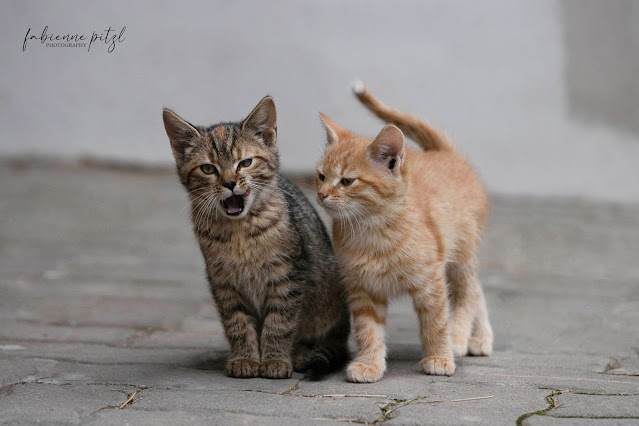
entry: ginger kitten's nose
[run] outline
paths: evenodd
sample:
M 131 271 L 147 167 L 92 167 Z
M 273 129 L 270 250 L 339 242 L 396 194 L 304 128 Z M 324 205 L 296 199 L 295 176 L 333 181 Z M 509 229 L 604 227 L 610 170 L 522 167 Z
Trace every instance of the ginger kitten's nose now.
M 327 196 L 327 195 L 320 192 L 318 192 L 318 196 L 322 202 Z

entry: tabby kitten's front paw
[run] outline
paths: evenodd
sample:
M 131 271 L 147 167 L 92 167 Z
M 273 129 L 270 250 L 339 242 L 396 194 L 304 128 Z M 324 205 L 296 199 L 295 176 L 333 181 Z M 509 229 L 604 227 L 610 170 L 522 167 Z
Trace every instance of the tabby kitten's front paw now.
M 430 356 L 425 358 L 420 362 L 420 366 L 425 374 L 434 375 L 443 375 L 450 376 L 454 374 L 455 370 L 455 366 L 454 359 L 450 358 L 451 359 L 435 356 Z
M 244 358 L 236 358 L 228 361 L 226 367 L 226 372 L 228 376 L 236 378 L 251 378 L 258 377 L 260 364 L 258 361 L 252 359 Z
M 260 367 L 260 376 L 267 378 L 276 378 L 281 379 L 290 378 L 292 375 L 292 366 L 291 362 L 285 360 L 277 359 L 272 359 L 263 361 Z
M 368 364 L 358 361 L 354 361 L 347 367 L 347 377 L 348 381 L 352 382 L 361 383 L 369 383 L 376 382 L 382 377 L 384 373 L 384 369 L 377 366 L 372 365 Z
M 492 353 L 492 349 L 493 339 L 491 338 L 484 338 L 472 337 L 469 341 L 468 347 L 468 351 L 471 355 L 478 356 L 487 356 Z

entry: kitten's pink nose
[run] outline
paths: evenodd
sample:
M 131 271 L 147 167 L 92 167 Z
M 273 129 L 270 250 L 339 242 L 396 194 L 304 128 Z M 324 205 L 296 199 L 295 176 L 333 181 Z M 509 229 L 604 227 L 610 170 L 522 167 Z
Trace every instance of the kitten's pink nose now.
M 327 195 L 323 193 L 319 192 L 318 191 L 318 196 L 322 202 L 326 197 L 327 197 Z

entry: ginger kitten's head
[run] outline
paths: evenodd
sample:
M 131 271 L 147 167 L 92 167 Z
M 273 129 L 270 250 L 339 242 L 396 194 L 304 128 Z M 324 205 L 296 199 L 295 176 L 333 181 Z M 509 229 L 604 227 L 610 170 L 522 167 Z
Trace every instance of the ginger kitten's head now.
M 366 213 L 380 212 L 401 197 L 405 183 L 405 160 L 404 138 L 400 129 L 392 125 L 385 126 L 374 139 L 360 136 L 342 128 L 325 115 L 319 113 L 327 133 L 327 146 L 317 168 L 316 184 L 319 202 L 332 217 L 339 218 L 344 216 L 353 217 Z
M 195 126 L 189 123 L 168 109 L 163 109 L 163 118 L 166 131 L 170 141 L 179 176 L 193 202 L 194 217 L 217 220 L 221 218 L 235 220 L 245 217 L 251 208 L 263 203 L 274 188 L 274 180 L 278 166 L 278 158 L 276 146 L 276 111 L 273 99 L 267 96 L 261 100 L 245 120 L 235 123 L 221 123 L 208 127 Z M 196 209 L 204 210 L 201 215 L 195 216 Z

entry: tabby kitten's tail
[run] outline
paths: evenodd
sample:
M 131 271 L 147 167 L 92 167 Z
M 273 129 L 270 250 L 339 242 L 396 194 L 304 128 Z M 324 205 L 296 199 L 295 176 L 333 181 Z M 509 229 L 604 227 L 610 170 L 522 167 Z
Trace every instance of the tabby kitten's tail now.
M 304 359 L 305 368 L 310 370 L 311 377 L 315 379 L 332 372 L 342 367 L 349 359 L 349 353 L 347 344 L 348 336 L 350 333 L 350 312 L 344 311 L 341 316 L 338 326 L 334 327 L 328 334 L 317 340 L 312 343 L 307 343 Z
M 346 355 L 346 351 L 326 346 L 322 347 L 314 347 L 306 356 L 306 362 L 312 378 L 319 377 L 337 370 L 343 367 L 348 360 L 348 356 Z
M 434 128 L 424 121 L 418 118 L 395 109 L 385 104 L 371 94 L 361 80 L 356 80 L 353 85 L 353 92 L 360 101 L 363 104 L 378 117 L 388 123 L 396 126 L 409 138 L 416 142 L 425 150 L 452 150 L 453 146 L 446 136 L 441 132 Z
M 306 357 L 306 362 L 312 378 L 320 377 L 343 367 L 348 360 L 347 350 L 328 346 L 318 346 L 310 350 Z

